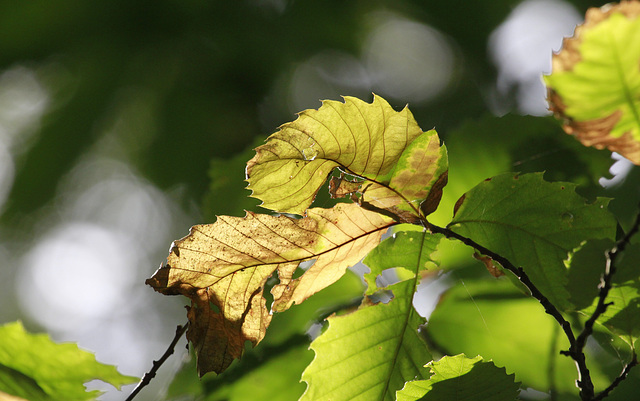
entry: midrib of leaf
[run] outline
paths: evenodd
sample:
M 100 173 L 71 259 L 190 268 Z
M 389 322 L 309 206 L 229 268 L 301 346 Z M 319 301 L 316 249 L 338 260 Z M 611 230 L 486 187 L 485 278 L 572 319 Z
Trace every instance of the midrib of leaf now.
M 393 362 L 389 371 L 383 392 L 382 393 L 382 401 L 389 390 L 390 380 L 398 359 L 398 357 L 406 331 L 409 324 L 409 320 L 412 314 L 416 312 L 413 306 L 413 297 L 411 297 L 411 301 L 409 302 L 408 313 L 406 313 L 405 318 L 400 337 L 399 335 L 400 340 L 396 346 L 394 354 Z M 415 295 L 418 279 L 419 281 L 419 274 L 421 263 L 425 238 L 426 234 L 426 230 L 423 230 L 423 234 L 417 263 L 415 271 L 415 275 L 412 281 L 412 289 L 411 293 Z
M 203 272 L 198 270 L 181 268 L 182 267 L 172 266 L 173 271 L 174 270 L 189 272 L 194 272 L 218 278 L 219 279 L 203 287 L 199 287 L 193 286 L 193 288 L 205 288 L 210 286 L 225 278 L 229 275 L 243 271 L 247 269 L 253 268 L 265 265 L 296 262 L 300 263 L 310 259 L 314 259 L 327 253 L 333 252 L 335 250 L 376 232 L 387 229 L 392 226 L 398 224 L 395 222 L 376 229 L 367 232 L 361 235 L 354 237 L 343 243 L 337 244 L 333 247 L 318 253 L 314 253 L 310 256 L 301 258 L 292 259 L 290 260 L 282 258 L 282 261 L 265 262 L 261 261 L 254 257 L 259 263 L 248 265 L 228 273 L 221 277 L 215 275 L 208 272 Z M 199 231 L 200 232 L 207 237 L 216 241 L 237 251 L 237 249 L 215 238 L 209 236 Z M 181 247 L 181 249 L 203 254 L 208 255 L 208 254 L 201 251 L 186 247 Z M 258 243 L 261 246 L 266 249 L 267 248 Z M 270 252 L 275 252 L 269 249 Z
M 630 90 L 630 86 L 626 78 L 626 75 L 622 67 L 623 64 L 617 44 L 618 43 L 613 36 L 612 31 L 607 29 L 608 37 L 613 54 L 613 63 L 615 67 L 625 99 L 629 105 L 638 129 L 640 130 L 640 115 L 635 105 L 633 97 Z
M 381 186 L 388 189 L 393 192 L 402 199 L 402 201 L 409 205 L 417 216 L 420 216 L 420 212 L 410 201 L 399 192 L 387 184 L 382 183 L 376 180 L 365 177 L 358 174 L 354 173 L 345 166 L 338 165 L 343 169 L 345 173 L 350 175 Z

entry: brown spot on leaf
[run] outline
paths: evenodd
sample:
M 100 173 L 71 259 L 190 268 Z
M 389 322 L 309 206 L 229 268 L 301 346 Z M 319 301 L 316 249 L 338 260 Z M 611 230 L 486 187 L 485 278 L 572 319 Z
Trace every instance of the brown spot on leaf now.
M 458 210 L 465 200 L 466 194 L 463 194 L 456 202 L 454 206 L 454 211 L 453 215 L 455 216 Z

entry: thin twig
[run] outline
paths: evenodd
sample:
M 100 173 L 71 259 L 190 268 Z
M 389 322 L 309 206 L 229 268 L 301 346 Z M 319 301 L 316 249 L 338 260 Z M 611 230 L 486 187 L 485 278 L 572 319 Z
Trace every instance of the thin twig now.
M 528 288 L 531 294 L 543 307 L 546 313 L 550 315 L 556 320 L 563 330 L 571 346 L 570 351 L 562 353 L 571 357 L 576 363 L 579 372 L 578 385 L 580 389 L 580 395 L 583 400 L 592 400 L 594 395 L 594 389 L 589 370 L 586 365 L 586 360 L 584 352 L 572 352 L 571 350 L 575 348 L 576 340 L 570 324 L 563 316 L 556 306 L 551 303 L 540 291 L 533 283 L 522 267 L 517 267 L 504 257 L 482 246 L 469 238 L 465 237 L 454 232 L 449 229 L 427 223 L 427 228 L 434 233 L 442 233 L 445 237 L 456 239 L 473 248 L 481 253 L 490 257 L 499 263 L 506 269 L 513 273 L 518 278 L 520 282 Z
M 177 325 L 176 332 L 174 338 L 165 352 L 159 360 L 153 361 L 153 365 L 150 371 L 146 373 L 138 384 L 132 392 L 126 399 L 125 401 L 129 401 L 133 400 L 136 395 L 140 392 L 142 388 L 149 384 L 151 380 L 155 377 L 157 372 L 161 366 L 173 353 L 176 345 L 179 340 L 186 331 L 189 325 L 188 321 L 184 326 Z
M 625 249 L 633 236 L 638 232 L 640 225 L 640 213 L 639 213 L 630 231 L 620 240 L 616 244 L 612 249 L 607 252 L 606 257 L 606 262 L 605 271 L 602 276 L 599 287 L 598 303 L 593 313 L 585 323 L 583 330 L 577 338 L 576 343 L 577 350 L 580 351 L 584 348 L 587 338 L 592 334 L 594 325 L 596 321 L 606 310 L 610 304 L 605 301 L 611 288 L 613 276 L 617 269 L 615 263 L 618 257 Z
M 626 379 L 631 369 L 638 364 L 636 353 L 634 352 L 631 360 L 624 368 L 620 375 L 604 390 L 595 397 L 594 396 L 593 401 L 599 401 L 603 399 L 608 396 L 611 391 L 619 385 L 622 381 Z

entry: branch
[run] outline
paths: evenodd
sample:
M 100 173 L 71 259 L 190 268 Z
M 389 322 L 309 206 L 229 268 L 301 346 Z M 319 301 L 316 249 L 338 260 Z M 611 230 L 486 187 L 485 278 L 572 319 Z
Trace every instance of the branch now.
M 174 338 L 165 352 L 159 360 L 153 361 L 153 365 L 150 371 L 143 376 L 141 380 L 132 392 L 126 399 L 125 401 L 131 401 L 141 390 L 143 388 L 149 384 L 151 380 L 155 377 L 157 372 L 163 363 L 173 354 L 175 346 L 179 340 L 186 331 L 189 325 L 188 321 L 184 326 L 177 326 Z
M 595 397 L 592 401 L 599 401 L 603 399 L 608 396 L 611 391 L 616 387 L 624 380 L 625 380 L 628 375 L 630 371 L 634 366 L 638 365 L 637 357 L 635 352 L 633 352 L 632 358 L 630 362 L 626 365 L 620 375 L 614 380 L 610 386 L 609 386 Z
M 480 245 L 469 238 L 460 235 L 447 228 L 440 227 L 427 222 L 427 228 L 434 233 L 442 233 L 445 237 L 456 239 L 473 248 L 481 253 L 490 257 L 515 275 L 523 285 L 529 289 L 531 296 L 538 300 L 543 307 L 546 313 L 550 315 L 556 320 L 563 330 L 571 346 L 570 350 L 561 352 L 562 354 L 570 356 L 576 363 L 579 372 L 578 385 L 580 389 L 580 395 L 583 400 L 592 400 L 594 395 L 594 389 L 589 370 L 586 365 L 586 360 L 585 355 L 582 349 L 574 353 L 576 340 L 570 324 L 563 316 L 556 306 L 549 301 L 532 282 L 522 267 L 517 267 L 504 257 Z
M 605 271 L 602 276 L 599 286 L 598 303 L 593 313 L 585 323 L 583 330 L 577 338 L 576 345 L 578 351 L 582 351 L 586 343 L 588 337 L 592 334 L 594 325 L 596 321 L 606 310 L 610 303 L 605 302 L 611 288 L 613 276 L 617 270 L 615 262 L 620 254 L 625 250 L 631 239 L 638 231 L 640 227 L 640 213 L 639 213 L 630 231 L 620 240 L 616 244 L 613 248 L 606 253 L 606 262 Z

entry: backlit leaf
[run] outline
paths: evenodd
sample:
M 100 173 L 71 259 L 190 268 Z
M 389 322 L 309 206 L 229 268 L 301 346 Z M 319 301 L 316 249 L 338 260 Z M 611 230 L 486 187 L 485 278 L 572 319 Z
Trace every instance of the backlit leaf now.
M 270 309 L 283 312 L 294 303 L 300 303 L 315 293 L 338 280 L 349 266 L 356 263 L 378 244 L 382 233 L 394 223 L 390 218 L 365 210 L 354 204 L 340 204 L 331 209 L 309 209 L 305 218 L 297 219 L 282 215 L 276 216 L 248 213 L 245 218 L 220 216 L 214 224 L 193 226 L 188 236 L 174 243 L 166 263 L 146 282 L 165 295 L 181 294 L 191 298 L 192 305 L 187 314 L 191 323 L 187 336 L 196 349 L 200 376 L 210 371 L 221 372 L 236 358 L 241 357 L 246 341 L 256 344 L 263 338 L 271 317 L 263 291 L 267 280 L 276 271 L 280 282 L 271 289 L 274 299 Z M 302 261 L 316 260 L 300 278 L 292 277 Z
M 454 356 L 445 356 L 437 362 L 433 361 L 428 364 L 433 374 L 428 380 L 414 381 L 407 383 L 404 388 L 397 393 L 397 401 L 414 401 L 418 400 L 431 401 L 515 401 L 519 393 L 519 384 L 514 381 L 514 374 L 507 375 L 504 368 L 499 368 L 490 361 L 486 362 L 479 356 L 470 359 L 463 354 Z
M 544 78 L 548 87 L 551 108 L 559 118 L 563 119 L 565 132 L 576 136 L 584 145 L 610 149 L 621 154 L 636 164 L 640 164 L 640 71 L 638 67 L 640 60 L 640 5 L 636 0 L 587 10 L 585 24 L 577 27 L 573 37 L 564 40 L 562 50 L 553 56 L 552 74 Z
M 329 328 L 310 345 L 317 355 L 301 377 L 309 386 L 300 401 L 324 400 L 345 401 L 395 400 L 395 393 L 409 380 L 427 378 L 428 370 L 422 366 L 432 358 L 418 332 L 418 327 L 425 322 L 413 308 L 412 301 L 415 290 L 415 279 L 404 281 L 389 287 L 395 296 L 389 303 L 364 306 L 350 315 L 329 317 Z
M 439 348 L 449 354 L 480 355 L 516 374 L 516 380 L 521 381 L 525 387 L 529 387 L 546 392 L 555 387 L 559 401 L 564 395 L 576 393 L 575 385 L 576 371 L 574 361 L 560 354 L 559 350 L 568 349 L 569 345 L 561 330 L 551 316 L 547 315 L 536 300 L 523 294 L 505 278 L 499 279 L 490 278 L 482 281 L 466 279 L 443 294 L 426 327 L 426 334 Z M 598 366 L 592 365 L 592 376 L 597 387 L 608 384 L 598 372 Z
M 385 270 L 395 268 L 403 268 L 414 272 L 419 264 L 419 271 L 431 269 L 436 267 L 430 256 L 434 252 L 443 236 L 439 234 L 430 234 L 425 232 L 411 231 L 402 231 L 394 234 L 393 237 L 386 239 L 370 252 L 363 261 L 370 269 L 370 273 L 365 274 L 364 277 L 368 285 L 367 294 L 372 294 L 378 290 L 375 279 Z
M 4 393 L 34 401 L 69 401 L 92 400 L 100 395 L 100 391 L 87 392 L 84 383 L 97 379 L 118 387 L 138 381 L 135 377 L 121 375 L 115 367 L 97 362 L 93 354 L 80 349 L 73 343 L 55 343 L 45 334 L 29 334 L 19 321 L 0 326 L 0 400 Z
M 461 198 L 450 226 L 452 230 L 509 259 L 515 266 L 522 267 L 540 291 L 556 305 L 565 309 L 570 308 L 569 293 L 566 288 L 568 272 L 563 262 L 571 251 L 587 239 L 614 238 L 616 224 L 614 218 L 606 209 L 607 199 L 598 199 L 592 205 L 575 193 L 575 185 L 570 183 L 550 183 L 543 180 L 541 173 L 520 175 L 506 174 L 497 176 L 478 185 Z
M 262 207 L 281 212 L 293 213 L 302 215 L 311 204 L 317 192 L 334 168 L 338 167 L 347 173 L 367 179 L 374 183 L 389 183 L 392 172 L 406 148 L 423 133 L 407 107 L 397 113 L 382 97 L 376 96 L 371 104 L 352 97 L 344 97 L 345 103 L 326 100 L 318 110 L 308 110 L 301 112 L 295 121 L 282 125 L 279 131 L 271 135 L 265 144 L 257 148 L 255 157 L 247 163 L 247 180 L 253 196 L 263 201 Z M 424 167 L 422 159 L 418 157 L 424 149 L 418 148 L 406 157 L 406 168 Z M 422 190 L 412 185 L 406 188 L 418 194 Z M 436 135 L 428 134 L 429 141 L 439 142 Z M 397 177 L 405 186 L 405 175 Z M 440 171 L 439 166 L 433 171 Z
M 364 182 L 359 191 L 361 195 L 360 202 L 364 207 L 371 205 L 376 208 L 385 210 L 390 212 L 402 221 L 409 222 L 417 222 L 419 217 L 428 215 L 436 209 L 442 196 L 442 190 L 447 183 L 448 175 L 448 163 L 446 147 L 440 144 L 439 137 L 434 129 L 424 133 L 413 141 L 402 154 L 392 171 L 390 181 Z

